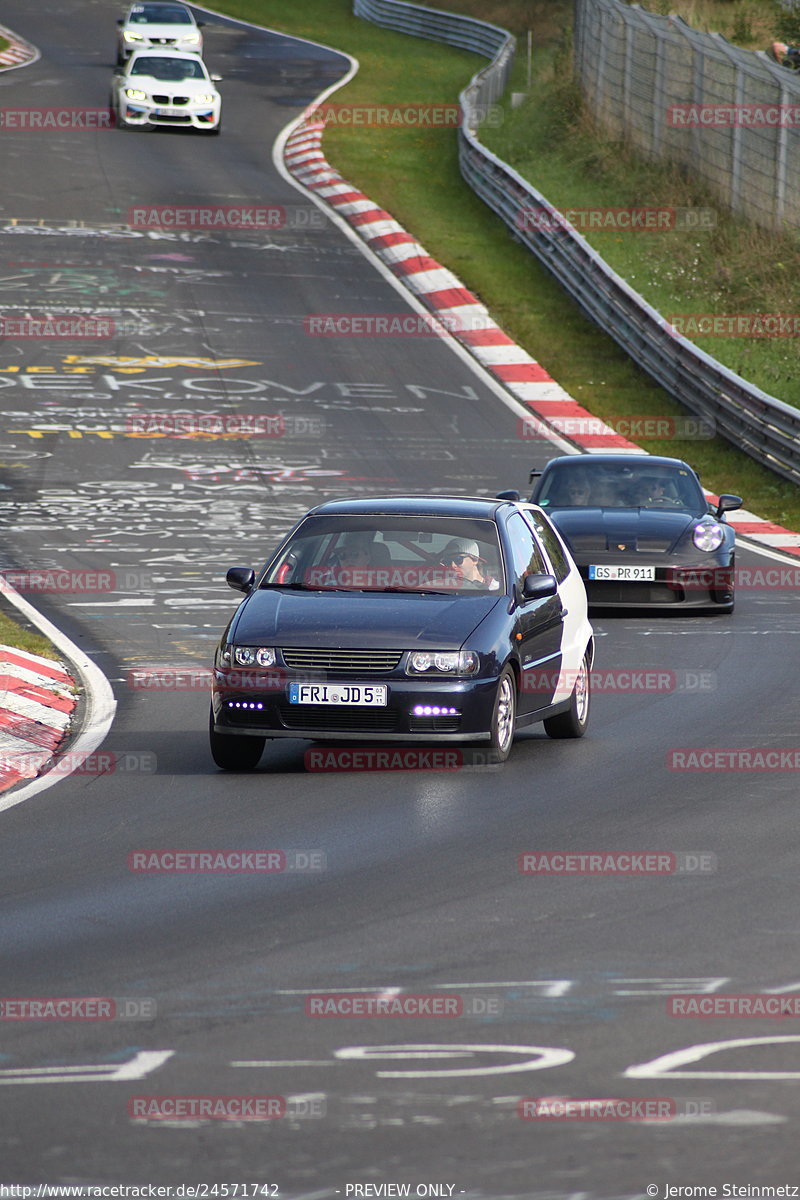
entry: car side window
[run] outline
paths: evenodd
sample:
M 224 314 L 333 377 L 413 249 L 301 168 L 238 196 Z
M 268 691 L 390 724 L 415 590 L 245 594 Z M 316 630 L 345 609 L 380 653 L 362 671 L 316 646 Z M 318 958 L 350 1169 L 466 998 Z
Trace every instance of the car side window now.
M 552 527 L 545 521 L 530 512 L 528 517 L 542 542 L 552 565 L 553 572 L 559 584 L 569 575 L 570 566 L 560 542 Z
M 547 570 L 543 557 L 532 533 L 522 516 L 514 512 L 506 523 L 511 546 L 513 577 L 521 593 L 524 577 L 530 574 L 546 574 Z

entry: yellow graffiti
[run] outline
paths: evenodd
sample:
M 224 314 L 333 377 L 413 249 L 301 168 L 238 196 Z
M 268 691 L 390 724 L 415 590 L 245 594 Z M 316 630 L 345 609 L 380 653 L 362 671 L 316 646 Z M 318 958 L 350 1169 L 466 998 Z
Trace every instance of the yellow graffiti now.
M 232 359 L 216 359 L 195 357 L 129 356 L 86 356 L 70 355 L 63 359 L 64 363 L 78 363 L 130 369 L 182 367 L 193 369 L 210 369 L 217 370 L 259 365 L 264 365 L 254 360 Z

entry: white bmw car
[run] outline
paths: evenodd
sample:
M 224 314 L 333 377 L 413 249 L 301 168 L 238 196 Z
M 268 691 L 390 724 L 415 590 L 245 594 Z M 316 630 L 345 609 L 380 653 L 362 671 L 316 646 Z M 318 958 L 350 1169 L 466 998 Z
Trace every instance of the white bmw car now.
M 203 47 L 203 39 L 199 26 L 192 12 L 182 4 L 163 0 L 143 0 L 131 5 L 126 16 L 118 21 L 117 63 L 122 65 L 135 50 L 155 48 L 170 49 L 201 54 Z
M 112 86 L 111 103 L 118 128 L 182 127 L 203 130 L 212 134 L 219 133 L 221 124 L 221 97 L 214 84 L 221 77 L 210 75 L 203 61 L 194 54 L 169 51 L 146 50 L 134 52 L 126 64 L 116 69 Z

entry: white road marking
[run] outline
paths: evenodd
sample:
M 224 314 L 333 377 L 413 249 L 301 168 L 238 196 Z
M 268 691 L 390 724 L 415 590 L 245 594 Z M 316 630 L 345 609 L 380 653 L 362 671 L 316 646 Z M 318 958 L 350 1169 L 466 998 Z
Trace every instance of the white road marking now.
M 701 1060 L 714 1053 L 759 1045 L 800 1044 L 800 1035 L 786 1035 L 732 1039 L 724 1041 L 699 1044 L 663 1055 L 647 1062 L 630 1067 L 622 1074 L 628 1078 L 664 1078 L 739 1080 L 750 1079 L 791 1080 L 800 1079 L 800 1071 L 684 1071 L 676 1069 Z
M 0 1070 L 0 1085 L 124 1081 L 141 1079 L 155 1071 L 175 1053 L 171 1050 L 161 1051 L 140 1051 L 126 1063 L 73 1066 L 56 1066 L 40 1068 L 21 1068 Z
M 382 1078 L 435 1078 L 494 1075 L 546 1069 L 566 1064 L 575 1058 L 574 1052 L 561 1048 L 529 1046 L 486 1044 L 405 1044 L 397 1045 L 344 1047 L 334 1052 L 338 1059 L 366 1061 L 408 1059 L 430 1059 L 468 1057 L 478 1054 L 494 1053 L 532 1056 L 523 1061 L 488 1067 L 470 1067 L 447 1070 L 397 1071 L 377 1071 L 376 1076 Z

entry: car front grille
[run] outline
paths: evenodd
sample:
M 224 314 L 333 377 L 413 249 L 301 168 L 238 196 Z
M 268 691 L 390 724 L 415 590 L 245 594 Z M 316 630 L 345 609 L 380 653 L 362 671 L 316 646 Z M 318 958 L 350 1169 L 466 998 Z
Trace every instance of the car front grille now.
M 588 604 L 617 603 L 621 605 L 646 603 L 664 605 L 679 603 L 683 600 L 683 593 L 665 583 L 642 581 L 585 581 Z
M 278 713 L 283 726 L 289 729 L 302 729 L 332 732 L 391 732 L 397 730 L 400 720 L 400 714 L 392 709 L 351 706 L 340 708 L 333 706 L 295 705 L 283 702 L 278 705 Z
M 448 715 L 446 716 L 435 716 L 409 717 L 409 732 L 414 733 L 452 733 L 459 732 L 461 727 L 461 715 Z
M 283 656 L 287 666 L 295 670 L 314 671 L 373 673 L 393 671 L 398 665 L 404 652 L 397 650 L 357 649 L 283 648 Z

